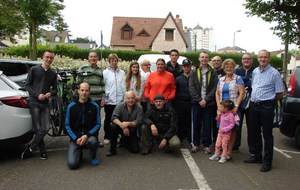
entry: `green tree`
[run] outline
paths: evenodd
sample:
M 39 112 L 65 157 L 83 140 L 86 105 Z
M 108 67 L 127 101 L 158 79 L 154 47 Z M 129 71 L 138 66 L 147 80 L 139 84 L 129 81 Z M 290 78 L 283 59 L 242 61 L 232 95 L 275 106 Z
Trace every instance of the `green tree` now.
M 9 31 L 11 33 L 6 32 L 6 33 L 3 32 L 3 36 L 10 38 L 14 33 L 17 34 L 22 29 L 26 29 L 29 33 L 29 55 L 30 59 L 35 60 L 37 59 L 37 40 L 41 26 L 50 25 L 54 27 L 59 31 L 65 30 L 67 28 L 67 24 L 65 23 L 60 11 L 64 9 L 63 0 L 1 0 L 0 6 L 4 5 L 1 7 L 0 20 L 7 17 L 10 19 L 5 19 L 5 26 L 3 23 L 3 31 Z M 5 7 L 10 14 L 6 15 L 5 13 L 1 14 Z M 14 26 L 18 26 L 16 28 L 17 32 L 9 28 Z
M 20 18 L 16 4 L 16 2 L 15 1 L 7 0 L 1 0 L 0 3 L 0 40 L 4 39 L 8 39 L 13 42 L 15 41 L 14 36 L 17 35 L 21 35 L 24 28 L 25 28 L 25 24 L 24 23 Z
M 248 11 L 245 13 L 249 16 L 257 16 L 268 22 L 274 22 L 278 24 L 271 28 L 277 36 L 281 38 L 285 45 L 284 62 L 284 79 L 286 80 L 287 76 L 288 52 L 288 46 L 291 42 L 300 45 L 300 1 L 298 0 L 246 0 L 245 7 Z
M 283 42 L 291 42 L 296 43 L 300 45 L 300 1 L 298 0 L 267 0 L 269 1 L 263 0 L 246 0 L 246 3 L 244 3 L 245 8 L 247 9 L 246 14 L 249 16 L 256 16 L 260 17 L 267 22 L 274 22 L 278 24 L 270 29 L 273 29 L 275 34 L 281 38 Z
M 75 39 L 71 41 L 74 43 L 86 43 L 93 42 L 95 41 L 91 41 L 87 38 L 89 37 L 81 38 L 83 37 L 78 37 Z
M 30 48 L 29 53 L 29 57 L 33 60 L 37 60 L 37 43 L 38 33 L 40 26 L 47 25 L 51 25 L 55 27 L 59 32 L 67 28 L 67 24 L 65 23 L 60 11 L 64 9 L 63 0 L 18 0 L 20 7 L 20 11 L 24 20 L 25 20 L 27 29 L 29 30 L 29 46 Z

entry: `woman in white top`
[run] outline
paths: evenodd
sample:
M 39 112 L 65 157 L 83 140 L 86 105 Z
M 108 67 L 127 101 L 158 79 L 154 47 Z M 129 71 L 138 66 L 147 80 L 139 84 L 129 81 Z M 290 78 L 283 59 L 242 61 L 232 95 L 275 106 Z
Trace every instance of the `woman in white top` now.
M 108 144 L 110 143 L 109 130 L 111 122 L 111 118 L 113 111 L 117 104 L 123 101 L 124 100 L 125 90 L 125 72 L 122 70 L 118 68 L 118 63 L 119 57 L 115 54 L 111 54 L 108 56 L 109 66 L 109 67 L 104 70 L 103 73 L 103 77 L 105 85 L 105 96 L 104 109 L 105 113 L 104 128 L 104 144 Z
M 129 66 L 128 73 L 126 77 L 126 91 L 133 91 L 135 95 L 137 102 L 139 102 L 139 104 L 142 100 L 143 90 L 143 83 L 144 83 L 142 79 L 141 75 L 139 71 L 139 66 L 138 62 L 134 61 L 135 62 L 131 62 Z

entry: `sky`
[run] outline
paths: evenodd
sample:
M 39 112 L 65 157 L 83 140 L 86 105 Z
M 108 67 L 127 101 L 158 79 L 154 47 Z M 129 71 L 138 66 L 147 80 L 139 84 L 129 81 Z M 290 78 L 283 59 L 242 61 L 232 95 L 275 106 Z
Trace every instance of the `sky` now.
M 257 53 L 260 49 L 265 49 L 270 51 L 283 50 L 284 48 L 280 40 L 273 32 L 270 28 L 277 23 L 268 23 L 257 17 L 249 17 L 245 14 L 246 10 L 243 5 L 246 0 L 146 0 L 110 0 L 106 1 L 98 0 L 64 0 L 65 9 L 61 12 L 65 20 L 69 27 L 69 31 L 73 38 L 79 37 L 88 38 L 96 41 L 99 46 L 100 42 L 101 30 L 103 34 L 103 44 L 110 45 L 113 16 L 135 17 L 166 18 L 170 11 L 174 18 L 177 14 L 182 20 L 184 27 L 193 28 L 199 24 L 203 28 L 208 27 L 212 27 L 214 36 L 213 41 L 213 46 L 218 49 L 233 45 L 234 32 L 235 34 L 235 45 L 240 47 L 250 52 Z

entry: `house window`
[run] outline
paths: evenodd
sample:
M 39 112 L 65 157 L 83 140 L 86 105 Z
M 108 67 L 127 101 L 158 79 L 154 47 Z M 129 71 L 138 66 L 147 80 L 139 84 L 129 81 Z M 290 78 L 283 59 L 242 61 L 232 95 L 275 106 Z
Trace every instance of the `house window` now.
M 132 38 L 133 29 L 127 22 L 121 29 L 121 39 L 124 40 L 131 40 Z
M 59 36 L 55 36 L 54 42 L 55 41 L 56 42 L 60 42 L 60 37 Z
M 130 40 L 132 38 L 132 34 L 130 30 L 123 30 L 122 33 L 122 39 L 125 40 Z
M 165 40 L 168 41 L 173 41 L 174 39 L 174 29 L 165 29 Z

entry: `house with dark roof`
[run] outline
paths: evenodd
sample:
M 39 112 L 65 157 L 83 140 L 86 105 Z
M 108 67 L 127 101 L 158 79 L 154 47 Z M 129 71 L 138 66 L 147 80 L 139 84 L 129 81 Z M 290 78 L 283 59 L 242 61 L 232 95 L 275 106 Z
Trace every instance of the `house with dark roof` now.
M 80 43 L 74 43 L 70 40 L 70 36 L 71 36 L 68 31 L 61 31 L 63 32 L 55 31 L 54 30 L 48 31 L 43 29 L 42 32 L 42 38 L 40 38 L 41 43 L 46 43 L 52 46 L 54 46 L 58 44 L 65 44 L 72 45 L 76 46 L 81 49 L 86 49 L 93 50 L 97 48 L 97 46 L 96 42 Z
M 64 43 L 68 43 L 70 42 L 69 33 L 68 31 L 61 31 L 61 32 L 53 30 L 49 31 L 42 29 L 42 37 L 44 37 L 40 39 L 43 44 L 43 42 L 47 42 L 51 45 L 61 44 Z
M 112 50 L 152 51 L 164 52 L 168 52 L 172 49 L 176 49 L 180 52 L 186 52 L 188 45 L 187 41 L 185 40 L 182 21 L 177 14 L 175 19 L 170 11 L 166 18 L 154 18 L 132 17 L 113 17 L 112 33 L 111 34 L 110 46 Z

